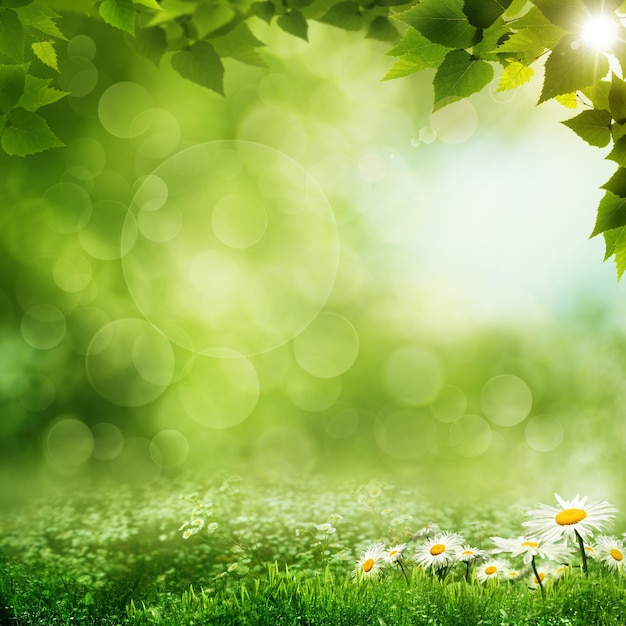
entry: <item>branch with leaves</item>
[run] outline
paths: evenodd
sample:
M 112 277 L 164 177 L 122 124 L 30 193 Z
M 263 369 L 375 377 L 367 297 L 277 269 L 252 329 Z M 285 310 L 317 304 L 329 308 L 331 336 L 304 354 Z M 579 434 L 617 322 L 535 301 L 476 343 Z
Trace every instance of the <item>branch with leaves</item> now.
M 626 2 L 620 0 L 375 0 L 49 0 L 0 0 L 0 145 L 9 155 L 24 156 L 63 145 L 37 110 L 67 95 L 51 86 L 58 69 L 56 46 L 68 36 L 56 24 L 64 12 L 73 11 L 97 18 L 126 33 L 131 46 L 158 66 L 167 53 L 172 67 L 182 77 L 223 95 L 224 57 L 263 67 L 264 61 L 259 49 L 266 45 L 255 36 L 248 23 L 260 19 L 306 41 L 310 22 L 315 21 L 350 31 L 364 31 L 366 37 L 396 44 L 388 54 L 396 59 L 384 79 L 400 78 L 428 68 L 434 71 L 434 111 L 478 92 L 493 82 L 499 67 L 498 92 L 517 88 L 528 82 L 542 66 L 545 75 L 538 105 L 554 98 L 569 108 L 584 107 L 584 111 L 563 123 L 593 147 L 613 146 L 607 157 L 618 164 L 617 172 L 602 187 L 606 192 L 600 203 L 593 236 L 604 234 L 607 260 L 614 255 L 619 278 L 626 269 L 626 82 L 622 79 L 626 72 Z M 53 73 L 50 78 L 40 78 L 42 67 Z

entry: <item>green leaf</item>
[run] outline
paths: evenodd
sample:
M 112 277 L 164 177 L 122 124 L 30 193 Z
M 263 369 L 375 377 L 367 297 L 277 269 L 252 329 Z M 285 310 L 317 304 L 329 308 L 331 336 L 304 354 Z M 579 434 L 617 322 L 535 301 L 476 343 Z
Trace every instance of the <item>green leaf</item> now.
M 556 96 L 555 100 L 564 107 L 570 109 L 576 109 L 579 103 L 578 98 L 576 92 L 572 92 L 574 93 L 563 94 Z
M 177 52 L 172 56 L 171 63 L 173 69 L 183 77 L 202 86 L 206 87 L 222 95 L 224 94 L 223 87 L 223 82 L 224 68 L 220 58 L 210 43 L 202 41 L 198 41 L 191 46 Z
M 614 243 L 614 249 L 615 261 L 617 273 L 618 281 L 621 279 L 626 269 L 626 243 L 623 236 L 620 236 Z
M 10 114 L 7 127 L 2 135 L 0 143 L 7 154 L 15 156 L 25 156 L 56 147 L 60 147 L 64 145 L 50 129 L 44 119 L 34 112 L 20 108 L 16 108 Z
M 68 92 L 61 91 L 48 87 L 52 79 L 43 79 L 35 77 L 26 73 L 25 87 L 17 105 L 22 108 L 33 112 L 41 107 L 55 102 L 68 95 Z
M 593 146 L 600 147 L 604 147 L 609 144 L 611 137 L 610 127 L 612 119 L 610 113 L 606 111 L 593 109 L 584 111 L 572 118 L 561 122 L 573 131 L 586 142 Z
M 23 94 L 25 89 L 26 75 L 29 65 L 27 63 L 22 65 L 0 65 L 0 114 L 7 114 L 16 106 Z
M 470 47 L 478 42 L 478 30 L 470 24 L 467 17 L 463 11 L 464 0 L 424 0 L 407 11 L 398 15 L 398 19 L 410 25 L 431 41 L 452 48 L 465 48 Z
M 534 73 L 533 69 L 519 62 L 513 61 L 505 67 L 499 81 L 497 92 L 514 89 L 526 83 L 533 77 Z
M 570 32 L 576 32 L 586 20 L 589 14 L 587 10 L 580 0 L 533 0 L 533 4 L 538 8 L 549 21 Z
M 613 147 L 610 153 L 605 157 L 607 160 L 611 160 L 617 163 L 621 167 L 626 167 L 626 137 L 622 137 L 615 142 Z
M 161 7 L 156 0 L 132 0 L 133 4 L 137 5 L 141 5 L 146 7 L 157 11 L 161 11 Z
M 433 43 L 413 28 L 408 28 L 400 42 L 386 54 L 390 56 L 401 56 L 410 53 L 423 57 L 425 63 L 425 67 L 437 67 L 449 51 L 448 47 Z
M 626 199 L 619 197 L 608 190 L 600 202 L 595 225 L 592 233 L 590 237 L 594 237 L 603 232 L 626 226 Z
M 409 53 L 397 59 L 382 80 L 387 80 L 404 77 L 422 70 L 429 67 L 423 63 L 423 58 L 419 55 Z
M 542 45 L 546 48 L 550 49 L 556 46 L 561 39 L 567 34 L 565 30 L 549 21 L 536 7 L 532 7 L 530 10 L 512 24 L 516 31 L 532 34 L 538 45 Z
M 135 33 L 135 11 L 132 0 L 103 0 L 99 7 L 99 11 L 100 15 L 105 22 L 132 35 Z
M 626 228 L 624 227 L 619 228 L 606 231 L 602 234 L 605 240 L 605 251 L 604 262 L 615 253 L 617 248 L 626 241 Z
M 0 5 L 9 8 L 18 8 L 30 4 L 34 0 L 1 0 Z
M 622 138 L 626 136 L 626 124 L 613 123 L 611 127 L 611 133 L 614 141 L 616 142 Z
M 626 198 L 626 168 L 619 167 L 608 182 L 601 186 L 601 188 L 611 192 L 621 198 Z
M 322 16 L 316 19 L 320 22 L 329 24 L 345 30 L 352 31 L 360 30 L 363 25 L 363 19 L 361 14 L 359 5 L 355 2 L 349 0 L 334 5 Z
M 136 32 L 136 36 L 131 39 L 131 44 L 136 51 L 143 56 L 149 59 L 155 66 L 159 67 L 162 56 L 166 52 L 168 44 L 165 31 L 159 27 L 149 27 L 145 28 L 141 28 Z
M 613 74 L 612 77 L 608 96 L 609 110 L 613 118 L 617 122 L 621 124 L 626 122 L 626 83 Z
M 197 30 L 199 38 L 203 38 L 215 32 L 230 22 L 235 16 L 235 12 L 230 6 L 217 2 L 212 2 L 208 3 L 203 3 L 198 5 L 193 17 L 193 20 Z
M 24 30 L 19 18 L 17 12 L 11 9 L 0 9 L 0 53 L 4 54 L 11 59 L 18 62 L 23 61 L 24 45 Z
M 478 28 L 485 29 L 492 25 L 504 13 L 513 0 L 465 0 L 463 10 L 468 19 L 469 23 Z
M 163 0 L 161 3 L 161 11 L 153 16 L 146 26 L 150 27 L 165 23 L 171 23 L 178 18 L 184 16 L 193 14 L 197 9 L 197 5 L 193 3 L 180 0 Z
M 512 35 L 497 48 L 497 52 L 510 57 L 520 62 L 524 61 L 531 62 L 537 59 L 545 51 L 545 46 L 537 34 L 529 29 L 525 29 Z
M 606 56 L 597 53 L 591 48 L 582 44 L 577 36 L 573 35 L 564 37 L 562 41 L 553 49 L 545 64 L 545 74 L 544 83 L 539 103 L 543 102 L 558 95 L 577 91 L 599 82 L 607 73 L 609 69 L 609 64 Z M 573 48 L 571 44 L 577 44 Z
M 264 43 L 254 36 L 247 24 L 243 22 L 223 36 L 216 38 L 210 40 L 217 54 L 221 57 L 230 57 L 245 63 L 262 67 L 266 66 L 264 61 L 255 48 L 264 47 Z
M 276 10 L 275 4 L 269 1 L 262 2 L 254 2 L 251 6 L 251 10 L 254 14 L 267 23 L 270 24 L 273 17 L 274 17 Z
M 65 40 L 66 38 L 56 24 L 54 20 L 59 19 L 60 15 L 55 11 L 46 5 L 38 2 L 15 9 L 23 25 L 28 28 L 32 28 L 50 36 Z
M 32 49 L 37 58 L 46 65 L 57 71 L 59 71 L 58 67 L 57 56 L 53 41 L 44 41 L 40 42 L 32 43 Z
M 589 87 L 584 88 L 582 92 L 591 102 L 596 109 L 609 110 L 609 100 L 608 96 L 610 87 L 610 83 L 603 80 Z
M 364 37 L 381 41 L 392 42 L 397 40 L 400 34 L 396 27 L 391 22 L 386 16 L 376 16 L 370 24 L 366 36 Z
M 443 100 L 449 98 L 464 98 L 480 90 L 492 80 L 494 71 L 492 66 L 487 62 L 474 57 L 464 50 L 454 50 L 449 52 L 441 64 L 434 78 L 433 82 L 435 93 L 435 110 L 440 108 Z
M 314 0 L 285 0 L 287 8 L 293 8 L 300 9 L 305 8 L 313 4 Z
M 302 13 L 298 10 L 294 9 L 285 14 L 278 17 L 277 24 L 281 29 L 288 33 L 306 41 L 308 41 L 308 24 Z
M 498 18 L 490 27 L 482 31 L 482 38 L 479 43 L 473 46 L 472 51 L 474 55 L 486 60 L 497 62 L 499 61 L 499 57 L 496 51 L 499 44 L 510 36 L 510 31 L 502 18 Z

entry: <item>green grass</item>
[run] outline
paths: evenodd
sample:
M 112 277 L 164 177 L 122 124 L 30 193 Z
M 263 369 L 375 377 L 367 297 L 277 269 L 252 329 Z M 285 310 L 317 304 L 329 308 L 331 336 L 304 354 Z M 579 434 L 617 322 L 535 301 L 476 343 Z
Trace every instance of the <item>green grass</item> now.
M 483 549 L 492 549 L 491 535 L 510 537 L 521 535 L 524 506 L 432 506 L 411 491 L 385 486 L 375 498 L 368 495 L 372 486 L 332 488 L 314 481 L 272 486 L 250 486 L 237 481 L 218 482 L 197 497 L 180 499 L 198 485 L 183 483 L 157 486 L 139 493 L 117 487 L 35 501 L 4 516 L 0 521 L 0 626 L 112 625 L 117 624 L 193 625 L 281 624 L 298 626 L 485 625 L 542 625 L 623 626 L 626 622 L 626 577 L 591 560 L 589 578 L 583 577 L 576 557 L 562 577 L 547 580 L 545 599 L 528 585 L 529 569 L 514 565 L 524 572 L 520 580 L 479 583 L 473 575 L 467 583 L 463 564 L 454 565 L 443 580 L 409 561 L 418 541 L 408 543 L 405 579 L 399 567 L 388 568 L 381 580 L 366 580 L 357 585 L 352 578 L 353 566 L 364 548 L 379 540 L 388 545 L 404 541 L 426 523 L 437 522 L 444 529 L 463 533 L 469 543 Z M 180 527 L 200 514 L 206 522 L 201 531 L 184 540 Z M 336 530 L 328 535 L 315 528 L 331 520 Z M 210 521 L 218 526 L 207 533 Z
M 455 625 L 462 626 L 555 625 L 606 626 L 623 624 L 626 613 L 626 596 L 623 580 L 616 581 L 614 577 L 602 577 L 591 581 L 575 576 L 569 576 L 557 585 L 551 586 L 544 602 L 538 592 L 507 583 L 491 584 L 484 586 L 464 582 L 442 583 L 423 574 L 413 578 L 408 586 L 402 578 L 358 586 L 346 578 L 336 579 L 330 573 L 311 579 L 304 579 L 289 572 L 271 571 L 266 579 L 249 584 L 243 582 L 239 589 L 222 592 L 190 590 L 167 605 L 137 607 L 133 602 L 128 613 L 135 624 L 284 624 L 318 626 L 345 626 L 371 624 L 378 626 L 406 625 Z

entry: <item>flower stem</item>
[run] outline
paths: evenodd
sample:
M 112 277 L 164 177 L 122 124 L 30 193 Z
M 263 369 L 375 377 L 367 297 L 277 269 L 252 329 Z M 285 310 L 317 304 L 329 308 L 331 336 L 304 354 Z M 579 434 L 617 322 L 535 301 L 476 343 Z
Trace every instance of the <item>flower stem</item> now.
M 575 532 L 578 542 L 581 554 L 582 560 L 582 566 L 585 577 L 588 577 L 587 559 L 583 539 L 576 529 Z
M 470 580 L 470 565 L 469 561 L 466 561 L 466 569 L 465 578 L 468 583 Z
M 401 569 L 404 575 L 407 585 L 408 586 L 410 587 L 410 583 L 409 578 L 405 569 L 402 564 L 401 560 L 399 558 L 397 562 Z
M 535 580 L 538 582 L 542 597 L 545 601 L 545 590 L 543 586 L 541 578 L 536 567 L 534 554 L 531 558 L 531 565 L 535 576 Z

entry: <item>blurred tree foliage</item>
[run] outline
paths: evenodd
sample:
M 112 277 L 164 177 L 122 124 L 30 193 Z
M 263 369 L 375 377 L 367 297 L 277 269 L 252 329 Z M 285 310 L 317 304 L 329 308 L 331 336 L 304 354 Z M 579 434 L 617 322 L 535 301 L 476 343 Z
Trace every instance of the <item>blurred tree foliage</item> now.
M 52 84 L 59 69 L 57 49 L 59 42 L 75 34 L 59 26 L 60 16 L 70 12 L 99 19 L 127 34 L 127 44 L 158 66 L 166 53 L 173 69 L 183 77 L 223 95 L 225 57 L 260 67 L 265 62 L 258 50 L 264 46 L 250 28 L 251 19 L 262 20 L 306 41 L 311 20 L 349 31 L 364 31 L 366 37 L 396 43 L 403 32 L 401 41 L 388 53 L 398 59 L 385 78 L 401 77 L 425 69 L 436 69 L 433 82 L 435 110 L 480 91 L 494 80 L 494 68 L 499 68 L 498 90 L 515 89 L 532 79 L 537 64 L 545 62 L 545 77 L 539 103 L 555 98 L 572 109 L 581 103 L 586 109 L 565 123 L 591 146 L 613 146 L 608 158 L 618 163 L 618 170 L 606 184 L 592 236 L 604 234 L 606 245 L 605 260 L 614 256 L 619 278 L 626 269 L 626 85 L 618 74 L 626 61 L 626 30 L 622 23 L 626 3 L 616 0 L 412 0 L 165 0 L 0 0 L 0 144 L 8 155 L 24 156 L 64 145 L 39 110 L 67 95 Z M 589 37 L 587 26 L 591 20 L 595 30 Z

